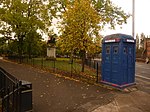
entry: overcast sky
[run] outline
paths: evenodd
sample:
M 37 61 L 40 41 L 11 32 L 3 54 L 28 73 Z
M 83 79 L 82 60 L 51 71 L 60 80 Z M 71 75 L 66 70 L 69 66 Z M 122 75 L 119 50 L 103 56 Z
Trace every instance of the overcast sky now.
M 135 34 L 141 34 L 142 32 L 147 35 L 150 35 L 150 0 L 135 0 Z M 114 33 L 123 33 L 127 34 L 132 35 L 132 17 L 130 17 L 127 22 L 127 24 L 121 26 L 123 27 L 121 30 L 119 26 L 116 27 L 116 30 L 112 30 L 104 29 L 106 30 L 101 33 L 104 35 L 108 35 Z M 122 7 L 123 10 L 127 13 L 133 14 L 132 13 L 132 0 L 111 0 L 112 2 L 120 7 Z

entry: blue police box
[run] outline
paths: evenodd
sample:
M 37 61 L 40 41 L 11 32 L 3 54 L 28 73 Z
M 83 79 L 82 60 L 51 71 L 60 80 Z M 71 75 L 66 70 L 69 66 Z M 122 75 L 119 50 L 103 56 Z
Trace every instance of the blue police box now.
M 123 34 L 113 34 L 111 35 L 105 36 L 102 42 L 102 78 L 101 82 L 106 84 L 121 88 L 122 88 L 135 84 L 135 43 L 136 43 L 133 37 L 129 35 Z

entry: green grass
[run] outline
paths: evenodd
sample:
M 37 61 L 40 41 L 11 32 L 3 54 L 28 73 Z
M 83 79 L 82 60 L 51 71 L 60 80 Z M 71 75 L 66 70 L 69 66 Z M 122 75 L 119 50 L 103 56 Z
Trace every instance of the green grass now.
M 69 58 L 58 58 L 55 60 L 62 61 L 69 61 L 71 59 Z
M 28 63 L 34 66 L 37 66 L 49 69 L 50 68 L 55 68 L 63 71 L 70 72 L 71 72 L 72 69 L 72 73 L 80 74 L 81 73 L 81 69 L 82 67 L 80 63 L 82 61 L 78 59 L 74 60 L 73 64 L 70 64 L 70 59 L 68 58 L 57 58 L 56 61 L 47 60 L 44 58 L 33 58 L 32 60 L 30 59 L 27 60 L 26 58 L 24 61 L 26 63 Z M 81 74 L 83 74 L 91 76 L 96 76 L 96 71 L 92 70 L 89 68 L 85 66 L 85 72 Z

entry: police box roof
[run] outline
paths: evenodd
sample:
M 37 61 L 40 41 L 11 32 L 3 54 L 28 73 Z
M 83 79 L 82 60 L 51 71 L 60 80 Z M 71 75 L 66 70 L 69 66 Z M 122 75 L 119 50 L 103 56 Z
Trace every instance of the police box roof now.
M 117 42 L 121 42 L 119 41 L 123 40 L 123 42 L 130 42 L 134 43 L 135 42 L 133 37 L 129 35 L 118 33 L 116 34 L 112 34 L 104 37 L 103 39 L 103 43 Z
M 112 34 L 104 37 L 104 39 L 109 39 L 118 38 L 122 38 L 135 39 L 130 35 L 118 33 L 116 34 Z

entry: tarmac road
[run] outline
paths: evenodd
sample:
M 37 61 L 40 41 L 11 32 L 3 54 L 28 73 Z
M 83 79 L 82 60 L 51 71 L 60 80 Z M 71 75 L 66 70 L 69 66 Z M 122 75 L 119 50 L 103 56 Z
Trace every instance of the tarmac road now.
M 141 76 L 146 79 L 149 79 L 150 82 L 150 64 L 143 63 L 137 62 L 136 65 L 136 74 L 137 76 Z
M 148 93 L 149 95 L 150 93 L 150 64 L 143 63 L 139 62 L 137 62 L 136 65 L 136 75 L 135 73 L 136 77 L 136 83 L 137 83 L 140 90 Z

